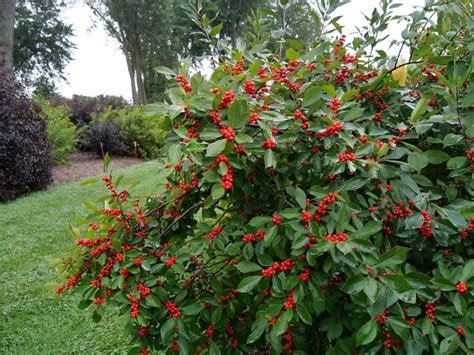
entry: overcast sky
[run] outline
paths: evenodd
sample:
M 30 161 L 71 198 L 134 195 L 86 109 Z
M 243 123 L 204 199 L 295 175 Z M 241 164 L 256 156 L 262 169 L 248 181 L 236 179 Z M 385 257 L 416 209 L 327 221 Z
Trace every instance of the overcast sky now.
M 73 24 L 76 37 L 73 40 L 77 47 L 73 54 L 73 59 L 66 68 L 67 82 L 58 83 L 59 90 L 61 94 L 68 97 L 77 94 L 92 96 L 102 94 L 123 96 L 127 99 L 131 100 L 131 93 L 128 73 L 124 57 L 120 50 L 118 42 L 108 36 L 100 23 L 94 27 L 92 14 L 88 7 L 78 0 L 75 5 L 64 13 L 65 21 Z M 363 13 L 369 16 L 380 0 L 353 0 L 336 11 L 335 15 L 342 15 L 340 22 L 345 28 L 345 33 L 353 32 L 355 27 L 365 23 Z M 404 5 L 395 10 L 404 14 L 411 12 L 414 6 L 421 6 L 425 0 L 401 0 L 395 1 Z M 388 33 L 400 39 L 400 34 L 404 27 L 393 23 Z

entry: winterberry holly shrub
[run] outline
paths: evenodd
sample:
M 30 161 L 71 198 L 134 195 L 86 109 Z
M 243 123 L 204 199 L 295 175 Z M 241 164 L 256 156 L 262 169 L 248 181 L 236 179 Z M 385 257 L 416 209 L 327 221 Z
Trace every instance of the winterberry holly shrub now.
M 282 59 L 258 49 L 235 51 L 233 59 L 219 65 L 208 80 L 197 74 L 188 79 L 185 72 L 176 75 L 170 70 L 160 69 L 178 83 L 169 90 L 169 102 L 148 106 L 148 111 L 166 119 L 172 128 L 163 169 L 165 182 L 145 199 L 134 196 L 111 175 L 102 178 L 109 192 L 100 206 L 93 207 L 84 229 L 74 229 L 78 247 L 74 255 L 64 262 L 71 278 L 56 290 L 58 294 L 71 290 L 82 296 L 81 307 L 93 307 L 95 320 L 99 320 L 106 306 L 118 308 L 125 327 L 133 337 L 136 352 L 161 351 L 186 354 L 293 353 L 297 354 L 446 353 L 471 353 L 474 348 L 474 233 L 472 113 L 473 93 L 469 27 L 456 37 L 459 46 L 443 55 L 424 55 L 408 70 L 406 85 L 386 71 L 375 70 L 346 47 L 343 35 L 331 44 L 323 42 L 310 52 L 288 49 Z M 437 54 L 444 44 L 432 49 Z

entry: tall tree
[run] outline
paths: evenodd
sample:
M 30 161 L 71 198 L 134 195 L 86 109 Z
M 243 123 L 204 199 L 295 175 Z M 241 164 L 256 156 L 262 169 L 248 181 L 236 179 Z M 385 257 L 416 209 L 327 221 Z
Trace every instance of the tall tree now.
M 11 73 L 13 68 L 13 37 L 15 17 L 15 0 L 0 0 L 0 72 Z
M 72 25 L 65 23 L 60 16 L 65 6 L 64 0 L 18 0 L 16 8 L 16 18 L 14 34 L 14 42 L 13 61 L 15 73 L 24 81 L 44 83 L 56 79 L 64 79 L 63 73 L 67 64 L 72 58 L 71 53 L 74 48 L 72 40 L 73 34 Z

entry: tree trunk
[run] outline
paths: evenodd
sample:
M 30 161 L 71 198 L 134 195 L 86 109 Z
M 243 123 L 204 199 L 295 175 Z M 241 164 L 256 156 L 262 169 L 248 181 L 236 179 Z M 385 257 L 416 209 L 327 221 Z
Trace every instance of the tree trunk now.
M 135 80 L 136 72 L 134 67 L 133 67 L 130 55 L 126 50 L 123 50 L 124 54 L 125 54 L 127 66 L 130 78 L 132 94 L 133 102 L 135 104 L 137 104 L 138 98 L 136 84 L 136 78 Z
M 135 64 L 137 83 L 138 100 L 137 100 L 139 104 L 146 104 L 147 100 L 146 93 L 144 78 L 145 74 L 144 62 L 141 51 L 140 46 L 139 40 L 137 37 L 135 45 L 135 51 L 134 55 L 135 59 Z
M 9 73 L 9 74 L 13 72 L 13 37 L 15 17 L 15 4 L 16 0 L 0 0 L 0 72 Z

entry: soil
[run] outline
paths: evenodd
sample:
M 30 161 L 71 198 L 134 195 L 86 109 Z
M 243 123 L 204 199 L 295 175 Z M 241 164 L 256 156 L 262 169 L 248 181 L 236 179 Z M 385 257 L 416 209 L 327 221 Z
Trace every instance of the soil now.
M 55 166 L 53 169 L 53 185 L 80 180 L 86 177 L 99 175 L 103 173 L 103 160 L 99 158 L 94 154 L 81 152 L 82 153 L 75 153 L 70 155 L 70 164 L 68 165 Z M 122 168 L 143 162 L 141 159 L 137 159 L 130 157 L 112 157 L 111 164 L 113 164 L 114 170 Z

